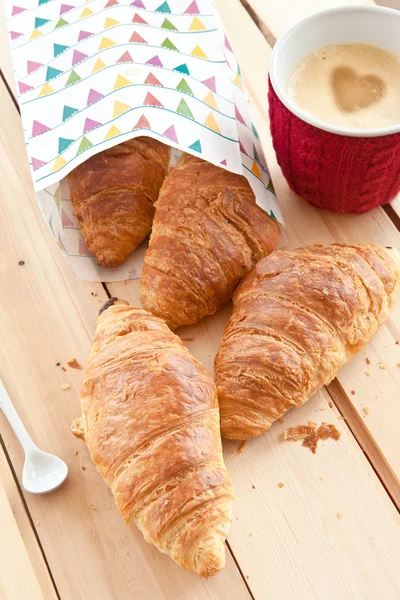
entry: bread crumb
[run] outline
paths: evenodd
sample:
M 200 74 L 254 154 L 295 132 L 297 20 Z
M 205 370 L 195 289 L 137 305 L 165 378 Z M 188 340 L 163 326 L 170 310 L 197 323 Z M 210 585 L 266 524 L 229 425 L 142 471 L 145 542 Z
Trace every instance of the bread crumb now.
M 124 286 L 128 285 L 127 284 L 127 280 L 124 280 L 123 283 Z
M 71 368 L 79 370 L 83 370 L 83 368 L 76 358 L 73 358 L 69 360 L 68 359 L 67 363 Z
M 322 411 L 326 411 L 326 408 L 325 407 L 321 407 L 317 410 Z
M 247 574 L 246 579 L 249 579 L 249 575 L 248 576 Z
M 61 364 L 60 362 L 57 362 L 56 365 L 57 366 L 59 367 Z
M 251 533 L 249 533 L 249 536 L 252 537 L 254 535 Z
M 85 469 L 87 468 L 83 466 L 81 467 L 83 471 L 87 470 Z
M 400 368 L 400 363 L 397 363 L 397 367 Z
M 368 365 L 372 364 L 371 363 L 368 357 L 365 358 L 365 363 Z
M 308 425 L 300 425 L 287 429 L 284 434 L 284 440 L 291 441 L 295 441 L 302 440 L 302 446 L 309 447 L 313 454 L 316 454 L 317 445 L 319 440 L 326 440 L 329 438 L 336 440 L 340 439 L 341 434 L 333 424 L 329 424 L 325 422 L 322 423 L 318 426 L 315 422 L 309 421 Z
M 113 507 L 110 505 L 109 504 L 108 509 L 111 509 Z
M 98 511 L 98 507 L 92 504 L 89 504 L 88 507 L 92 510 L 97 512 Z
M 245 448 L 247 444 L 247 440 L 243 441 L 242 441 L 237 451 L 237 454 L 241 454 Z
M 256 489 L 253 483 L 252 488 L 252 489 Z
M 381 370 L 386 370 L 386 366 L 381 362 L 379 362 L 378 365 Z
M 328 404 L 331 409 L 333 408 L 333 404 L 330 400 Z
M 362 409 L 365 415 L 369 415 L 370 414 L 369 407 L 366 405 L 364 405 Z
M 277 484 L 279 488 L 282 488 L 286 485 L 282 482 L 280 482 Z
M 6 444 L 6 447 L 9 448 L 10 446 L 10 444 Z
M 126 555 L 129 556 L 129 552 L 126 552 Z
M 355 390 L 351 390 L 351 395 L 355 395 L 356 394 Z
M 93 297 L 97 297 L 98 296 L 98 292 L 97 291 L 95 292 L 91 292 L 91 294 Z
M 337 511 L 336 515 L 338 519 L 341 519 L 342 517 L 342 513 L 341 511 Z
M 396 341 L 395 344 L 398 345 L 399 345 L 400 342 L 398 341 Z
M 38 526 L 40 525 L 40 521 L 38 519 L 36 522 L 35 520 L 35 525 Z
M 78 450 L 75 450 L 74 453 L 74 455 L 78 455 L 79 451 L 78 453 Z
M 324 478 L 321 476 L 319 476 L 319 479 L 322 481 L 324 481 Z
M 25 261 L 21 260 L 18 262 L 19 267 L 20 266 L 24 266 L 25 265 Z
M 283 418 L 279 418 L 278 421 L 278 422 L 283 423 L 285 422 Z
M 365 374 L 368 378 L 370 375 L 370 373 L 369 372 L 365 372 Z
M 61 388 L 64 390 L 66 390 L 70 388 L 70 385 L 66 383 L 62 384 Z

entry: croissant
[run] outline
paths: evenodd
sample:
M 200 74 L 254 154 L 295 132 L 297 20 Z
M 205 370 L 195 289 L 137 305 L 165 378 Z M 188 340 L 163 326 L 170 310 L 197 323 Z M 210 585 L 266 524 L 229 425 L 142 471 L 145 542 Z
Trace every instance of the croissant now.
M 214 313 L 229 300 L 234 290 L 242 278 L 255 264 L 259 259 L 268 254 L 276 247 L 280 236 L 278 223 L 256 204 L 254 195 L 246 178 L 229 172 L 192 156 L 184 155 L 165 180 L 155 205 L 156 209 L 149 246 L 145 256 L 140 285 L 142 306 L 149 311 L 165 320 L 171 329 L 196 322 L 206 316 Z
M 224 437 L 243 440 L 256 436 L 269 429 L 273 422 L 284 415 L 289 409 L 303 404 L 322 386 L 331 382 L 341 367 L 367 343 L 386 319 L 395 300 L 400 280 L 400 255 L 396 250 L 372 244 L 358 244 L 350 245 L 332 244 L 311 246 L 290 251 L 278 251 L 259 262 L 239 287 L 234 296 L 234 308 L 215 360 L 215 370 L 221 417 L 221 430 Z
M 113 492 L 117 504 L 126 522 L 134 521 L 147 540 L 172 558 L 182 567 L 205 577 L 216 574 L 225 564 L 224 542 L 231 522 L 232 491 L 230 479 L 223 462 L 216 389 L 207 371 L 189 353 L 179 338 L 171 332 L 163 321 L 143 310 L 131 307 L 126 302 L 111 299 L 99 317 L 93 346 L 81 392 L 82 417 L 73 423 L 72 430 L 79 437 L 84 437 L 95 465 Z
M 113 147 L 91 157 L 72 171 L 68 177 L 73 213 L 90 252 L 96 257 L 99 264 L 104 267 L 113 267 L 122 263 L 150 232 L 154 213 L 154 205 L 168 168 L 170 151 L 169 147 L 151 138 L 140 137 Z

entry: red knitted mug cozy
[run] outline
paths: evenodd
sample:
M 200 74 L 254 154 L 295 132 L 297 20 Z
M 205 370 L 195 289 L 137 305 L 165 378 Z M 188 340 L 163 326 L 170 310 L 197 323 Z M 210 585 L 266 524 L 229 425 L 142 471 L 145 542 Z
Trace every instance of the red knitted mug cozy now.
M 363 213 L 388 202 L 400 191 L 400 133 L 376 137 L 353 137 L 334 134 L 317 128 L 301 120 L 287 109 L 278 97 L 269 80 L 269 110 L 272 138 L 278 162 L 291 189 L 311 204 L 320 208 L 342 213 Z

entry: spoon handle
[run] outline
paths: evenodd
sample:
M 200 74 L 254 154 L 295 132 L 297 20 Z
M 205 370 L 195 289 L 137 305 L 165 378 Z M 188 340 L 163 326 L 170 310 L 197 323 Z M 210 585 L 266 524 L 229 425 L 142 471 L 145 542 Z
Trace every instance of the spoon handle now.
M 35 446 L 15 408 L 0 378 L 0 407 L 8 420 L 22 447 L 26 453 Z

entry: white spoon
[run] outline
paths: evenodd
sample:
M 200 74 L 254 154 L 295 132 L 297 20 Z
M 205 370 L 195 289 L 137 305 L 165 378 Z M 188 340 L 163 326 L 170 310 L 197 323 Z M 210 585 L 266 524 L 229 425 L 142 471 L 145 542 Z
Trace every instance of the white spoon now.
M 46 494 L 58 488 L 66 479 L 68 472 L 68 467 L 61 459 L 53 455 L 40 450 L 33 442 L 19 416 L 1 380 L 0 381 L 0 407 L 8 420 L 16 435 L 25 453 L 25 459 L 22 477 L 22 483 L 25 490 L 34 494 Z

